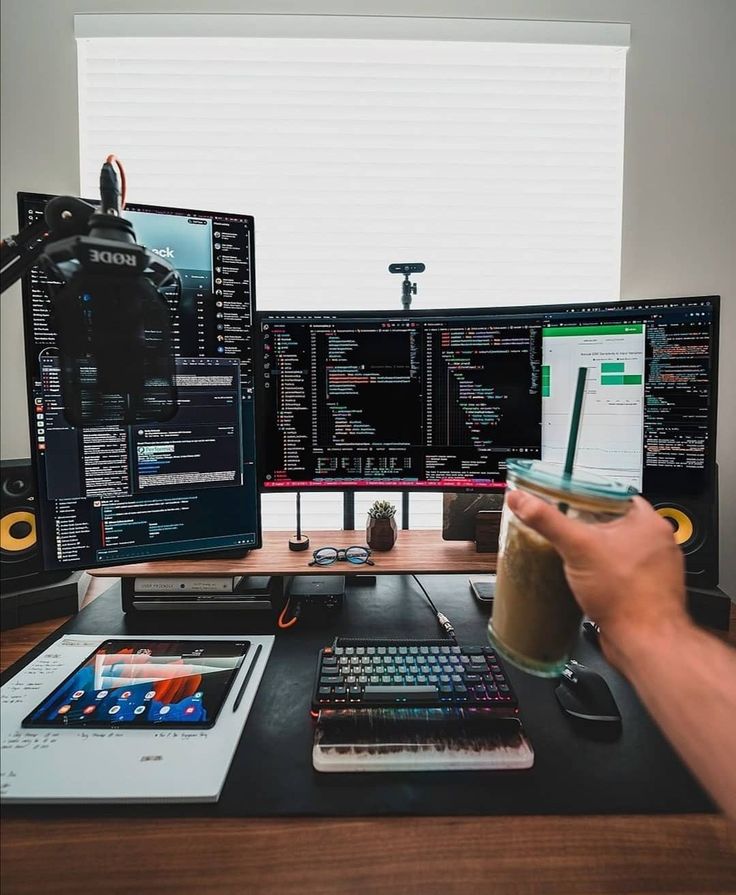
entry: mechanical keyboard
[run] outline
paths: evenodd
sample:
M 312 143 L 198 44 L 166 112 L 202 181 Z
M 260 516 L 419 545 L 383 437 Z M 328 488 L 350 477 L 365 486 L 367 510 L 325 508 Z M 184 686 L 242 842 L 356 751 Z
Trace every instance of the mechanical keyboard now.
M 501 662 L 490 646 L 462 646 L 438 639 L 410 640 L 337 638 L 332 645 L 320 651 L 312 705 L 313 711 L 332 709 L 401 708 L 424 707 L 492 709 L 510 715 L 517 711 L 518 704 Z

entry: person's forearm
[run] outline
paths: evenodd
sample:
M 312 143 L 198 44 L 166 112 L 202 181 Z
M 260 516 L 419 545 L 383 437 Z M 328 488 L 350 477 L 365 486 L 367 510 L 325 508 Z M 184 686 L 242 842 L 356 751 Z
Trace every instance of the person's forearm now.
M 736 778 L 732 769 L 736 758 L 736 651 L 683 618 L 658 625 L 655 631 L 632 631 L 607 642 L 604 634 L 604 646 L 609 657 L 631 681 L 652 716 L 685 762 L 714 799 L 732 819 L 736 820 Z

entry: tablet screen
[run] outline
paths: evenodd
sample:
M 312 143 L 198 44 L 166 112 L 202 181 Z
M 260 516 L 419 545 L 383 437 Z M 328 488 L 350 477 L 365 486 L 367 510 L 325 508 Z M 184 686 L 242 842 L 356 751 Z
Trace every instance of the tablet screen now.
M 158 727 L 191 729 L 212 727 L 249 648 L 249 641 L 183 640 L 131 640 L 106 640 L 58 687 L 25 718 L 23 727 L 135 729 Z

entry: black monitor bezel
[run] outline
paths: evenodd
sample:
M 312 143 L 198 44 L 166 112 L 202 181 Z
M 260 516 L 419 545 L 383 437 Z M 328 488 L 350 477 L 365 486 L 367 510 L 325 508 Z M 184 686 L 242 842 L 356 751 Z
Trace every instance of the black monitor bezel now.
M 254 392 L 254 432 L 256 444 L 256 543 L 247 547 L 233 547 L 210 549 L 204 546 L 193 551 L 183 552 L 174 550 L 169 554 L 158 555 L 151 559 L 113 560 L 105 562 L 69 564 L 55 571 L 72 573 L 81 570 L 132 565 L 163 560 L 192 560 L 202 557 L 209 559 L 223 558 L 263 547 L 262 516 L 258 441 L 259 432 L 258 388 L 254 355 L 253 362 Z M 43 528 L 41 524 L 42 502 L 40 498 L 38 475 L 38 452 L 32 429 L 33 377 L 34 368 L 31 349 L 32 319 L 30 280 L 30 269 L 21 277 L 21 292 L 25 377 L 26 410 L 28 417 L 31 458 L 31 472 L 37 509 L 36 540 L 43 568 L 46 572 L 43 545 Z M 218 212 L 129 201 L 128 206 L 133 211 L 191 216 L 218 217 L 246 223 L 250 234 L 252 283 L 256 282 L 255 251 L 255 228 L 253 216 L 229 212 Z M 20 229 L 25 226 L 24 207 L 27 202 L 47 202 L 56 194 L 17 191 L 17 212 Z M 255 321 L 257 312 L 255 288 L 251 297 L 251 343 L 253 352 L 257 354 L 257 347 L 253 337 L 257 331 Z M 99 205 L 99 199 L 82 199 L 93 205 Z
M 364 320 L 441 319 L 471 317 L 542 317 L 546 314 L 580 313 L 613 310 L 642 306 L 642 310 L 665 306 L 707 301 L 711 303 L 713 316 L 713 334 L 711 392 L 709 427 L 711 442 L 706 459 L 705 477 L 709 484 L 715 481 L 720 327 L 720 295 L 696 295 L 698 296 L 611 300 L 587 303 L 502 306 L 490 308 L 417 309 L 341 310 L 292 309 L 286 310 L 260 310 L 254 316 L 254 372 L 256 380 L 256 427 L 258 442 L 261 448 L 257 453 L 257 472 L 260 491 L 265 494 L 346 492 L 350 493 L 384 491 L 398 494 L 404 491 L 412 493 L 468 493 L 491 494 L 493 488 L 468 486 L 460 487 L 405 484 L 387 486 L 380 481 L 367 485 L 324 484 L 308 485 L 285 485 L 274 488 L 265 485 L 266 423 L 263 358 L 262 323 L 271 318 L 311 319 Z

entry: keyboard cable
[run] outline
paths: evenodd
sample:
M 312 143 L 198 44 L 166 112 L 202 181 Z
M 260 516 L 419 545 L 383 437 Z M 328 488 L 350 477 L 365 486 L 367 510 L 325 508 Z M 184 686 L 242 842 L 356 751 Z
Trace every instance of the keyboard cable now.
M 441 612 L 437 608 L 425 587 L 423 585 L 416 574 L 412 574 L 411 576 L 423 593 L 426 598 L 436 617 L 439 624 L 448 638 L 455 644 L 457 644 L 457 640 L 454 627 L 447 617 Z

